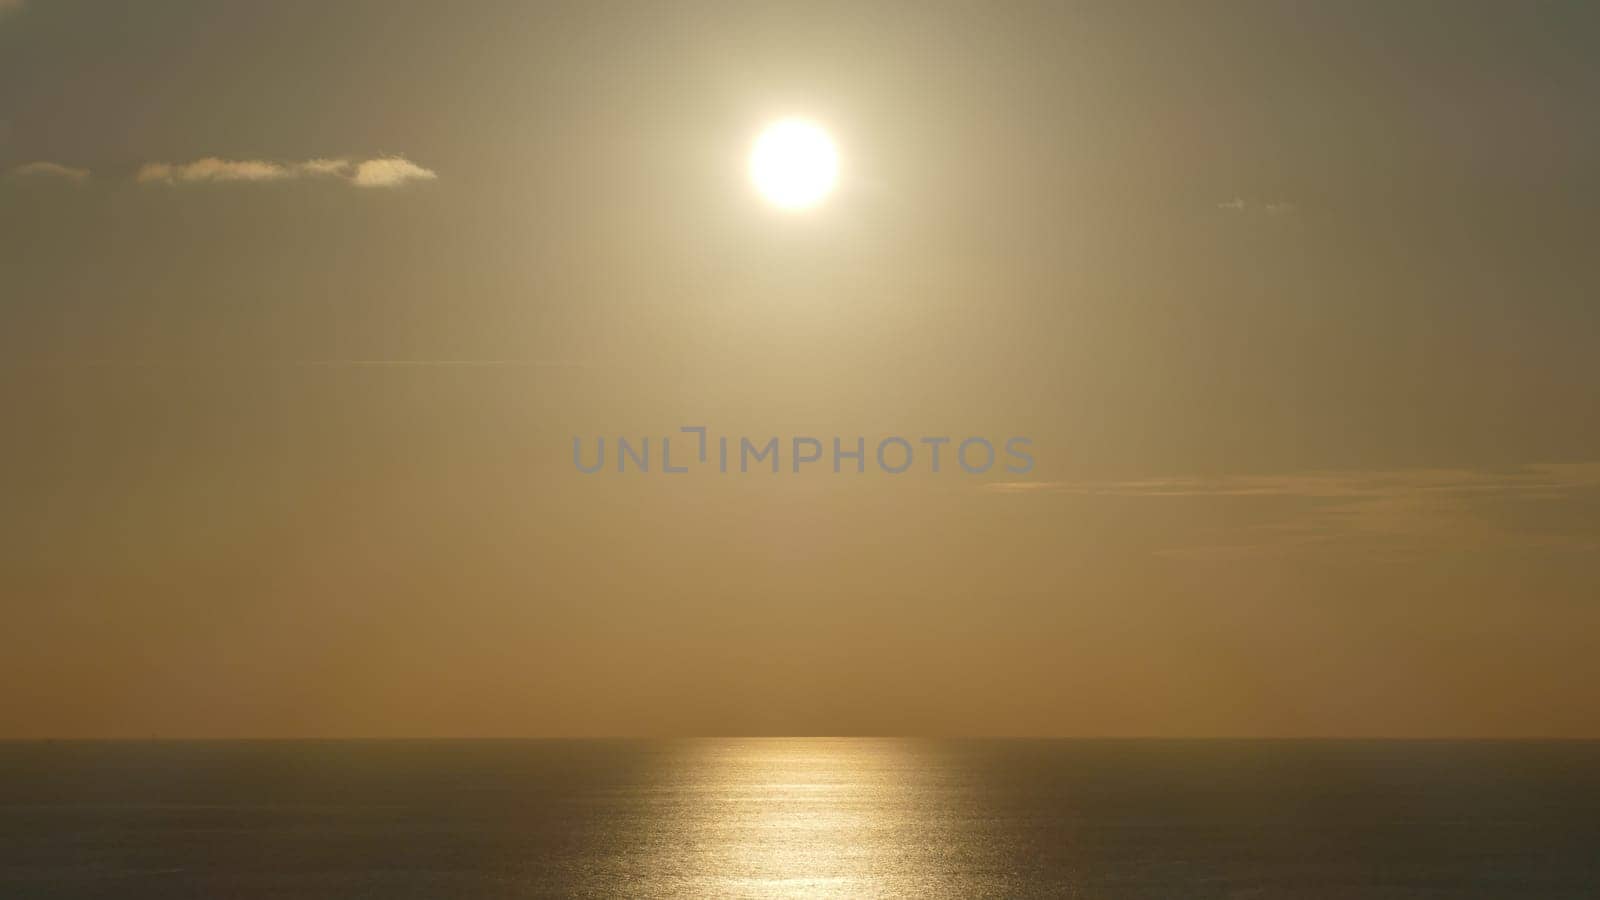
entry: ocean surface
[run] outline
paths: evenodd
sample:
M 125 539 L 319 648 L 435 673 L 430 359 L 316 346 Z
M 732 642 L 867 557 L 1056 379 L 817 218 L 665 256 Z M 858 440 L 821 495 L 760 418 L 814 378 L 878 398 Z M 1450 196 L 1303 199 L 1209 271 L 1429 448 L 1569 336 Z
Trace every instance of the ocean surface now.
M 855 739 L 718 739 L 685 741 L 90 743 L 0 743 L 0 898 L 342 898 L 941 898 L 1600 898 L 1600 743 L 947 741 Z

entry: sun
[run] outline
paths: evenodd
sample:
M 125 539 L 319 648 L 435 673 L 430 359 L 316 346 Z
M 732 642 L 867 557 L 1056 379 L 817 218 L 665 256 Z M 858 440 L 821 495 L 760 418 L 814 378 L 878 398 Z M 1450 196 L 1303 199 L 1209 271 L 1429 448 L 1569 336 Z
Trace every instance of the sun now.
M 825 130 L 815 124 L 801 119 L 788 119 L 769 125 L 756 140 L 749 159 L 750 176 L 758 191 L 768 200 L 784 210 L 802 210 L 816 206 L 834 189 L 838 176 L 838 154 L 834 143 Z

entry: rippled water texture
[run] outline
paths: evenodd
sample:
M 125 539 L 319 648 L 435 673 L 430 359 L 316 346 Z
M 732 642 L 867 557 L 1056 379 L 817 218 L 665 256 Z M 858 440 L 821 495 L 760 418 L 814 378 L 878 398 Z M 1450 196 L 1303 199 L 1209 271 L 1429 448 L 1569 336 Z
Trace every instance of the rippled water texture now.
M 0 897 L 265 898 L 606 897 L 1205 898 L 1600 897 L 1600 745 L 1580 743 L 1318 742 L 999 742 L 773 739 L 640 742 L 46 743 L 0 744 Z

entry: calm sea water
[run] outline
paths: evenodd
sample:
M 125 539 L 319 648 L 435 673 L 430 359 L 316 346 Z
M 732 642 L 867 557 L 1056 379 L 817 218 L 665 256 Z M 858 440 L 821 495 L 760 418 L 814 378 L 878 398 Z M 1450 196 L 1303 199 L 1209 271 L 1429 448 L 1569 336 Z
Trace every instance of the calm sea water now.
M 580 897 L 1229 898 L 1600 898 L 1600 743 L 939 741 L 778 739 L 641 742 L 0 743 L 0 898 L 376 898 Z

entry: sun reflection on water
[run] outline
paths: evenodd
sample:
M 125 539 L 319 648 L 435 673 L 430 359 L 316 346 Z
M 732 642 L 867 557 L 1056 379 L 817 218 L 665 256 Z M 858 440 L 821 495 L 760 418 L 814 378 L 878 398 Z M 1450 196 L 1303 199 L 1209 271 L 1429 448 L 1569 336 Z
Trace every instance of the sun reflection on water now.
M 679 873 L 664 896 L 775 898 L 929 897 L 942 892 L 927 878 L 947 866 L 952 837 L 931 805 L 939 792 L 927 783 L 929 769 L 906 742 L 893 740 L 756 739 L 693 744 L 685 752 L 693 758 L 664 777 L 660 826 L 649 842 L 648 869 L 656 874 Z

